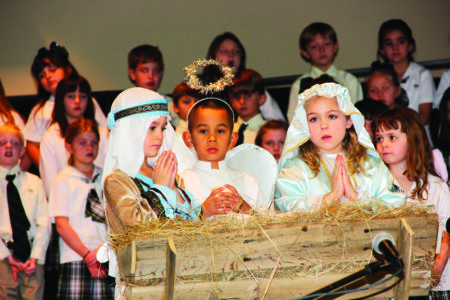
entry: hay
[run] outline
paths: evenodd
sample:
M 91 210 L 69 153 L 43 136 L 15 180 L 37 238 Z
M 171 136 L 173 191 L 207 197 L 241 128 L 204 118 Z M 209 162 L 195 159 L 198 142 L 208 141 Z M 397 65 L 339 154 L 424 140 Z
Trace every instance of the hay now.
M 430 213 L 429 209 L 422 206 L 412 205 L 406 205 L 392 208 L 376 202 L 372 203 L 363 204 L 356 202 L 347 202 L 338 206 L 327 206 L 313 212 L 278 213 L 271 215 L 263 215 L 247 216 L 232 214 L 225 216 L 217 217 L 209 221 L 202 221 L 194 222 L 178 219 L 161 220 L 157 219 L 142 223 L 137 223 L 133 225 L 125 227 L 123 233 L 109 234 L 109 240 L 111 247 L 117 251 L 129 243 L 137 239 L 145 239 L 154 237 L 173 236 L 186 236 L 199 234 L 204 235 L 212 235 L 216 232 L 233 231 L 239 231 L 243 229 L 256 229 L 256 228 L 282 224 L 288 225 L 293 224 L 309 224 L 315 222 L 321 222 L 340 223 L 352 221 L 367 221 L 375 219 L 384 219 L 424 215 Z
M 125 227 L 122 233 L 110 234 L 109 239 L 111 246 L 116 252 L 131 242 L 138 239 L 150 239 L 156 237 L 174 237 L 192 238 L 200 236 L 211 240 L 216 238 L 216 233 L 240 231 L 247 229 L 254 229 L 263 230 L 275 225 L 297 225 L 326 222 L 336 224 L 352 221 L 369 221 L 375 219 L 385 219 L 425 215 L 431 212 L 423 206 L 406 205 L 399 207 L 391 208 L 378 203 L 362 204 L 358 202 L 348 202 L 339 206 L 326 207 L 312 212 L 280 213 L 271 215 L 264 215 L 246 216 L 235 214 L 217 217 L 209 221 L 192 222 L 179 219 L 163 220 L 154 220 Z M 272 278 L 292 278 L 300 276 L 310 276 L 315 277 L 327 274 L 347 274 L 360 270 L 374 258 L 364 261 L 348 261 L 340 263 L 329 263 L 310 265 L 302 265 L 291 267 L 279 267 L 277 263 L 274 269 L 246 270 L 220 273 L 214 272 L 207 274 L 197 274 L 177 276 L 176 283 L 214 282 L 221 281 L 269 279 L 268 289 Z M 163 284 L 163 278 L 147 279 L 143 280 L 137 277 L 121 278 L 122 282 L 128 286 L 151 286 Z M 422 268 L 429 269 L 433 261 L 433 256 L 414 259 L 413 269 Z M 222 241 L 225 246 L 227 241 Z

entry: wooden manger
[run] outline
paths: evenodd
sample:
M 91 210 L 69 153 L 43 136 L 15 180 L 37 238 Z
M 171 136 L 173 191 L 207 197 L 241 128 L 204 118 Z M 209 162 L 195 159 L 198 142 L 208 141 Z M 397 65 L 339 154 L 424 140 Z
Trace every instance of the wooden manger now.
M 372 255 L 372 237 L 381 232 L 387 232 L 393 235 L 406 267 L 402 276 L 365 291 L 340 296 L 339 300 L 367 296 L 366 299 L 407 299 L 409 295 L 427 295 L 431 276 L 430 267 L 435 253 L 438 223 L 436 215 L 423 214 L 384 219 L 379 218 L 364 220 L 312 222 L 302 222 L 300 217 L 288 222 L 276 222 L 277 218 L 286 218 L 290 216 L 276 216 L 265 219 L 253 217 L 243 220 L 227 220 L 226 224 L 199 228 L 186 222 L 187 229 L 168 233 L 164 231 L 164 224 L 150 233 L 140 227 L 131 230 L 122 246 L 115 246 L 118 257 L 119 270 L 123 281 L 127 286 L 125 293 L 127 299 L 291 299 L 305 295 L 361 269 L 367 264 L 375 260 Z M 381 274 L 353 284 L 357 287 L 374 282 L 391 274 Z

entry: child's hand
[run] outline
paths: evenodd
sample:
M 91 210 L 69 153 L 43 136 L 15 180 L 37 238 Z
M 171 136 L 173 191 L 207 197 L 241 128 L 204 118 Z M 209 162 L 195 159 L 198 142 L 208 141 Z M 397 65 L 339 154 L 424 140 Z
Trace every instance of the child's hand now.
M 341 155 L 337 155 L 334 168 L 330 178 L 331 182 L 331 192 L 327 194 L 324 196 L 322 201 L 324 205 L 328 205 L 339 200 L 344 194 L 343 171 L 344 167 L 343 163 L 343 159 Z
M 177 159 L 175 154 L 173 153 L 174 166 L 172 172 L 172 176 L 170 180 L 170 185 L 168 186 L 172 189 L 176 190 L 176 177 L 178 169 L 178 164 Z
M 354 188 L 350 177 L 345 167 L 343 167 L 343 176 L 344 194 L 347 198 L 351 200 L 355 200 L 358 198 L 358 194 Z M 344 166 L 344 161 L 343 164 Z
M 229 200 L 232 205 L 232 211 L 240 213 L 245 213 L 250 211 L 251 209 L 250 205 L 241 197 L 235 188 L 235 187 L 226 184 L 225 187 L 228 188 L 229 192 L 225 191 L 221 193 L 220 194 L 224 196 L 227 196 Z
M 8 263 L 10 264 L 11 270 L 13 274 L 14 281 L 17 281 L 17 273 L 22 272 L 23 270 L 23 263 L 19 261 L 17 261 L 11 254 L 7 259 Z
M 35 274 L 36 272 L 36 264 L 37 260 L 34 258 L 29 258 L 23 265 L 23 270 L 26 275 L 27 276 L 31 276 Z
M 174 169 L 176 170 L 175 154 L 171 151 L 164 151 L 153 166 L 153 180 L 155 184 L 163 185 L 169 187 L 173 184 L 174 186 L 174 179 L 172 180 Z
M 98 249 L 101 247 L 99 247 L 89 252 L 89 254 L 83 259 L 86 264 L 93 278 L 104 278 L 107 276 L 106 271 L 97 260 L 97 255 Z

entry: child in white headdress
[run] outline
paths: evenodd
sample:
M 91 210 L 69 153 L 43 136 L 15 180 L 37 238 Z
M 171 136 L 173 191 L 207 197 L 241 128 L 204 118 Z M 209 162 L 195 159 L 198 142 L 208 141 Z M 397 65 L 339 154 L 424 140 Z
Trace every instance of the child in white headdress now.
M 293 120 L 288 130 L 282 155 L 279 164 L 280 169 L 275 188 L 275 208 L 280 211 L 312 210 L 323 205 L 327 205 L 345 200 L 379 200 L 390 206 L 398 206 L 405 203 L 405 198 L 401 193 L 393 192 L 392 186 L 393 178 L 389 171 L 375 150 L 368 134 L 364 127 L 364 118 L 354 106 L 351 101 L 347 88 L 334 83 L 327 83 L 320 85 L 316 85 L 299 95 L 299 100 Z
M 104 167 L 104 191 L 106 199 L 106 215 L 111 232 L 121 232 L 123 225 L 133 224 L 138 221 L 145 221 L 155 218 L 174 218 L 178 216 L 185 219 L 197 219 L 198 210 L 191 207 L 191 195 L 175 186 L 175 178 L 177 170 L 177 161 L 174 153 L 170 151 L 174 135 L 174 131 L 169 123 L 170 117 L 167 108 L 167 101 L 158 93 L 142 88 L 130 88 L 121 93 L 112 104 L 111 111 L 108 116 L 108 125 L 111 130 L 108 150 Z

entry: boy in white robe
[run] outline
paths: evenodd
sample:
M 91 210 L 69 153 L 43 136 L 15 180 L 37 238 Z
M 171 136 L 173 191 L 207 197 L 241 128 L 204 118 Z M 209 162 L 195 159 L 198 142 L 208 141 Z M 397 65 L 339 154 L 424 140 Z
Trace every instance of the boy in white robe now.
M 226 214 L 230 212 L 249 213 L 253 210 L 257 210 L 264 205 L 265 201 L 257 180 L 247 174 L 231 169 L 225 165 L 225 158 L 227 151 L 233 147 L 237 140 L 237 134 L 232 132 L 233 124 L 233 113 L 230 106 L 220 99 L 206 98 L 196 103 L 191 109 L 188 115 L 188 132 L 183 132 L 183 139 L 186 145 L 190 148 L 194 147 L 198 157 L 198 162 L 191 168 L 185 170 L 178 175 L 178 182 L 180 186 L 186 188 L 202 206 L 202 213 L 205 218 L 216 215 Z

